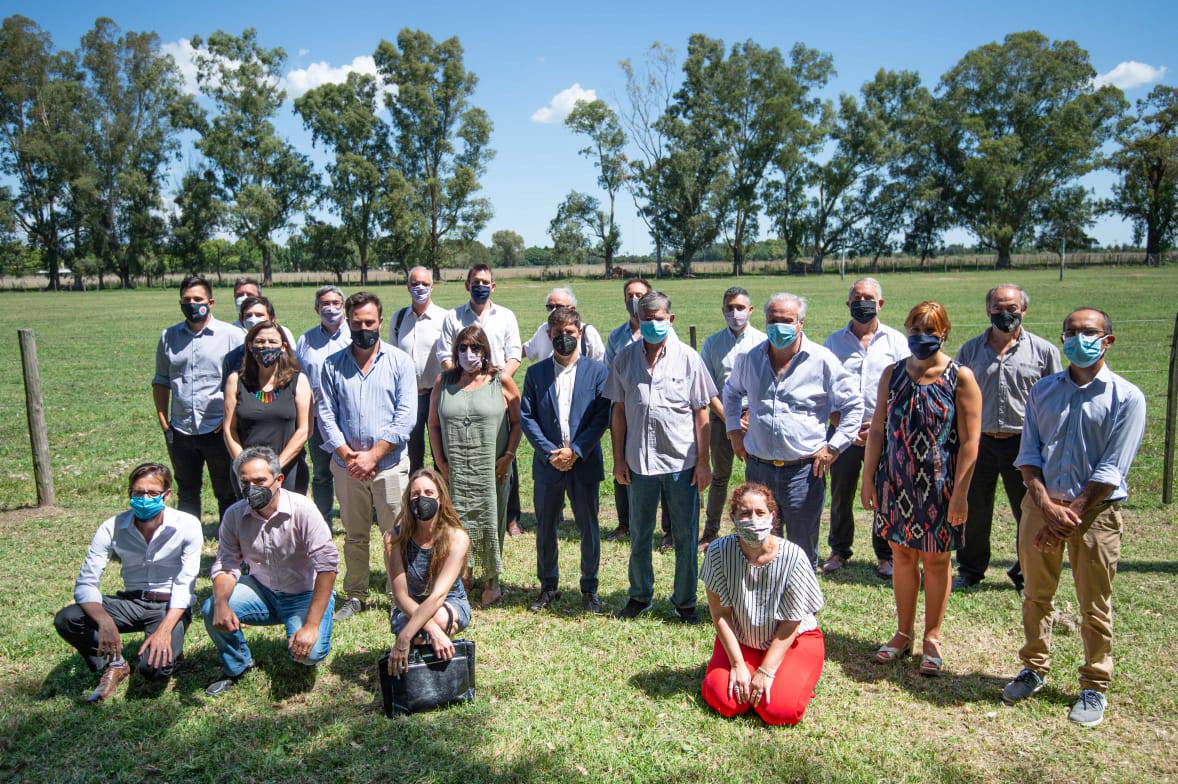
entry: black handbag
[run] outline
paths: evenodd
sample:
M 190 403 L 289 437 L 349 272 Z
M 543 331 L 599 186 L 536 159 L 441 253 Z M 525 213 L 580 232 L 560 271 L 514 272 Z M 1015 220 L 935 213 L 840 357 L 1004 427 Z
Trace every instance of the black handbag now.
M 377 663 L 384 709 L 387 716 L 415 713 L 446 705 L 473 700 L 475 695 L 475 646 L 474 641 L 460 639 L 452 641 L 455 649 L 453 659 L 440 661 L 430 646 L 415 646 L 410 649 L 407 671 L 392 677 L 388 672 L 388 652 Z

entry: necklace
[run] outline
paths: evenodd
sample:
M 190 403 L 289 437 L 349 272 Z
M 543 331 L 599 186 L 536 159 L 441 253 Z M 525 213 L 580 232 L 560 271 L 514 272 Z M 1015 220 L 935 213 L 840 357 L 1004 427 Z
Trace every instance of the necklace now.
M 256 400 L 265 405 L 271 404 L 274 400 L 276 394 L 272 391 L 257 390 L 254 394 Z

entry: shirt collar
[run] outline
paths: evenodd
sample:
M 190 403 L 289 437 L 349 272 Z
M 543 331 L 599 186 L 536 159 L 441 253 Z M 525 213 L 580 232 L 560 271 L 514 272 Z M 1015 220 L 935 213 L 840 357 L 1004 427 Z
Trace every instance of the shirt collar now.
M 214 316 L 210 315 L 200 330 L 196 331 L 192 330 L 187 319 L 182 322 L 183 327 L 190 335 L 199 335 L 206 332 L 213 334 L 217 333 L 214 326 L 221 323 Z
M 1061 373 L 1063 380 L 1075 389 L 1086 389 L 1098 382 L 1103 386 L 1112 382 L 1113 378 L 1113 374 L 1106 360 L 1093 379 L 1088 384 L 1081 386 L 1077 384 L 1071 376 L 1069 369 L 1065 368 Z
M 135 521 L 134 515 L 132 511 L 128 509 L 116 516 L 115 523 L 117 529 L 130 529 L 133 525 Z M 172 515 L 174 510 L 170 507 L 165 507 L 163 514 L 163 518 L 157 531 L 170 526 L 173 524 Z

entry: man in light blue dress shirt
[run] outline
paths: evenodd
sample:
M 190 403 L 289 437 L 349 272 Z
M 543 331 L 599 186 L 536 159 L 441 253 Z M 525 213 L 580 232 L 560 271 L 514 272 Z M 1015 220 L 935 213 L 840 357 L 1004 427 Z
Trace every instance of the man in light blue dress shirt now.
M 722 391 L 737 358 L 765 340 L 766 334 L 748 324 L 753 308 L 748 290 L 735 285 L 724 292 L 721 311 L 726 323 L 724 328 L 706 338 L 700 350 L 700 356 L 717 389 Z M 727 437 L 722 404 L 717 396 L 710 406 L 710 446 L 712 465 L 712 480 L 708 492 L 704 529 L 699 541 L 699 549 L 704 549 L 717 537 L 721 519 L 727 500 L 727 490 L 732 469 L 733 457 L 731 443 Z
M 746 479 L 766 485 L 773 493 L 779 510 L 778 531 L 784 523 L 787 538 L 801 548 L 816 568 L 819 524 L 825 498 L 825 477 L 833 460 L 857 438 L 864 405 L 853 379 L 833 353 L 805 337 L 806 300 L 785 292 L 773 295 L 765 305 L 767 340 L 737 358 L 722 394 L 727 431 L 735 455 L 746 461 Z M 837 412 L 840 424 L 827 439 L 827 422 Z M 747 432 L 742 427 L 743 403 L 748 399 Z
M 351 295 L 344 305 L 352 340 L 350 348 L 330 356 L 320 371 L 319 425 L 323 436 L 322 449 L 333 453 L 331 468 L 345 534 L 345 600 L 336 611 L 334 620 L 343 621 L 364 609 L 369 589 L 370 564 L 369 553 L 373 508 L 382 534 L 392 529 L 400 512 L 402 495 L 407 485 L 409 461 L 407 446 L 416 417 L 417 381 L 413 361 L 401 350 L 381 340 L 383 312 L 379 298 L 365 291 Z
M 1007 704 L 1021 701 L 1041 689 L 1050 667 L 1050 647 L 1054 598 L 1061 573 L 1064 545 L 1068 552 L 1080 614 L 1085 663 L 1079 668 L 1081 693 L 1068 718 L 1083 726 L 1094 726 L 1102 721 L 1113 670 L 1112 643 L 1112 583 L 1119 559 L 1123 526 L 1119 506 L 1128 496 L 1127 475 L 1145 432 L 1146 400 L 1138 388 L 1110 370 L 1104 359 L 1115 340 L 1111 318 L 1096 308 L 1081 308 L 1069 314 L 1063 325 L 1064 353 L 1071 365 L 1064 371 L 1044 378 L 1035 384 L 1026 405 L 1020 450 L 1016 463 L 1026 483 L 1019 534 L 1019 554 L 1025 581 L 1023 615 L 1025 643 L 1019 653 L 1024 668 L 1002 693 Z
M 327 285 L 319 288 L 316 292 L 314 309 L 321 322 L 305 332 L 298 340 L 295 351 L 312 390 L 316 407 L 320 398 L 319 387 L 320 371 L 327 358 L 351 345 L 351 331 L 344 326 L 344 297 L 340 288 L 334 285 Z M 313 425 L 309 441 L 309 449 L 313 466 L 311 490 L 314 503 L 329 525 L 334 502 L 333 478 L 330 471 L 331 455 L 322 449 L 323 438 L 316 420 Z

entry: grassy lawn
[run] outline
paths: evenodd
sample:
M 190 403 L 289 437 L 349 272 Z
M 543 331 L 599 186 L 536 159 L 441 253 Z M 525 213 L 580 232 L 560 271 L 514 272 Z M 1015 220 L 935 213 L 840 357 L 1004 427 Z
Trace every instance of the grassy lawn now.
M 495 609 L 477 610 L 467 636 L 478 642 L 478 700 L 464 707 L 389 721 L 379 711 L 374 661 L 390 645 L 386 602 L 372 594 L 377 608 L 337 627 L 331 656 L 310 680 L 288 661 L 278 628 L 247 632 L 261 667 L 224 699 L 206 703 L 202 691 L 220 667 L 199 619 L 187 637 L 186 658 L 177 677 L 158 695 L 138 682 L 96 710 L 78 704 L 96 680 L 52 629 L 52 615 L 71 599 L 73 581 L 92 532 L 105 517 L 124 508 L 128 468 L 145 459 L 168 459 L 154 418 L 149 387 L 159 329 L 180 319 L 175 291 L 0 294 L 0 555 L 0 780 L 9 781 L 615 781 L 1018 781 L 1037 782 L 1174 780 L 1177 776 L 1178 644 L 1178 543 L 1172 511 L 1160 506 L 1166 374 L 1178 270 L 1111 268 L 1071 272 L 1062 284 L 1047 270 L 1015 274 L 1032 295 L 1029 329 L 1056 340 L 1062 317 L 1073 305 L 1092 304 L 1112 312 L 1118 339 L 1109 364 L 1143 389 L 1150 407 L 1148 433 L 1132 474 L 1122 559 L 1115 590 L 1117 667 L 1106 722 L 1093 731 L 1066 722 L 1083 653 L 1077 631 L 1058 630 L 1050 685 L 1031 703 L 1008 709 L 999 700 L 1001 685 L 1017 671 L 1022 632 L 1018 598 L 1003 576 L 1013 557 L 1013 521 L 999 494 L 993 568 L 982 586 L 951 597 L 945 629 L 946 677 L 927 681 L 911 665 L 876 668 L 867 655 L 895 629 L 891 590 L 873 574 L 866 513 L 859 514 L 855 561 L 838 577 L 821 581 L 828 604 L 818 620 L 827 638 L 827 665 L 804 721 L 794 729 L 767 729 L 755 717 L 727 721 L 708 711 L 697 691 L 714 638 L 709 625 L 687 628 L 666 623 L 673 557 L 655 554 L 657 604 L 654 616 L 630 624 L 579 614 L 576 535 L 571 525 L 562 531 L 561 565 L 565 594 L 554 613 L 532 616 L 525 607 L 536 589 L 534 537 L 529 533 L 505 544 L 507 596 Z M 951 350 L 986 326 L 984 291 L 1010 276 L 989 272 L 885 276 L 885 321 L 898 327 L 909 307 L 926 297 L 943 301 L 954 321 Z M 36 329 L 59 507 L 51 512 L 27 508 L 34 500 L 16 328 Z M 788 289 L 811 299 L 806 334 L 819 341 L 846 322 L 845 283 L 829 275 L 818 278 L 750 277 L 742 281 L 759 303 L 775 290 Z M 731 278 L 667 282 L 682 339 L 695 323 L 700 340 L 722 326 L 718 300 Z M 621 283 L 574 281 L 582 312 L 604 334 L 622 320 Z M 548 282 L 508 281 L 494 298 L 517 312 L 525 341 L 541 320 Z M 625 602 L 628 546 L 603 543 L 602 600 L 615 609 Z M 279 318 L 297 334 L 314 324 L 311 288 L 272 289 Z M 520 449 L 524 510 L 531 510 L 530 448 Z M 377 287 L 389 315 L 407 300 L 402 287 Z M 461 284 L 445 283 L 435 293 L 444 307 L 464 300 Z M 604 484 L 602 529 L 615 525 L 610 485 Z M 1067 613 L 1076 607 L 1066 572 L 1057 603 Z M 221 286 L 219 314 L 228 320 L 231 291 Z M 205 522 L 215 517 L 215 500 L 205 486 Z M 110 567 L 104 588 L 117 588 L 117 567 Z M 382 568 L 373 570 L 373 587 L 384 585 Z M 200 599 L 211 589 L 202 577 Z

